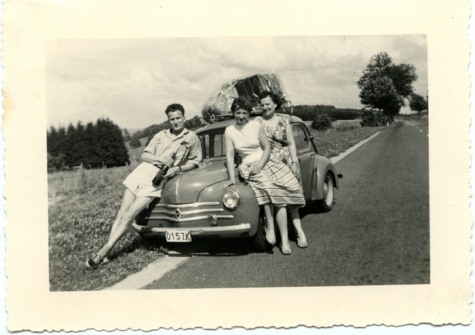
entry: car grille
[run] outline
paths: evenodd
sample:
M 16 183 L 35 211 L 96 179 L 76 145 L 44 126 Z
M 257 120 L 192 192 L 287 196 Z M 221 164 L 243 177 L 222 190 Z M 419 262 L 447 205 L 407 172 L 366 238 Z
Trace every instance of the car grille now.
M 219 206 L 220 202 L 195 202 L 197 203 L 183 204 L 157 204 L 150 214 L 149 219 L 158 220 L 163 220 L 177 223 L 205 220 L 210 216 L 214 216 L 218 219 L 232 219 L 234 215 L 226 214 L 221 214 L 225 210 Z

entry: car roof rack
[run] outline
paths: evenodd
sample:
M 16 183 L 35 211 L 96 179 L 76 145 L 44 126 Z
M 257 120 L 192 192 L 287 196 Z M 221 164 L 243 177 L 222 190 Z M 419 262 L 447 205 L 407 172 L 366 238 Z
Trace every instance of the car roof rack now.
M 209 116 L 203 118 L 205 121 L 211 124 L 217 122 L 233 118 L 233 114 L 229 112 L 230 113 L 220 114 L 213 114 Z M 254 109 L 254 107 L 250 114 L 250 116 L 255 116 L 262 115 L 262 110 L 260 109 Z

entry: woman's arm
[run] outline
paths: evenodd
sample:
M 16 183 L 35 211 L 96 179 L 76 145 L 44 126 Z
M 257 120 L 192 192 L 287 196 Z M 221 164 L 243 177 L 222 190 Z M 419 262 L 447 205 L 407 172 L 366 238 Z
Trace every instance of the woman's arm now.
M 270 157 L 271 147 L 267 137 L 264 129 L 262 125 L 260 125 L 259 128 L 259 133 L 258 135 L 260 144 L 262 149 L 263 149 L 263 153 L 261 158 L 258 163 L 250 172 L 250 174 L 258 174 L 265 165 Z
M 298 160 L 297 151 L 294 137 L 292 127 L 290 123 L 286 125 L 287 140 L 289 144 L 289 149 L 292 160 L 291 169 L 295 176 L 298 178 L 300 175 Z
M 235 172 L 234 161 L 234 150 L 235 152 L 234 144 L 232 140 L 227 132 L 225 132 L 225 141 L 226 151 L 227 169 L 230 181 L 226 183 L 223 185 L 223 189 L 231 185 L 236 184 Z

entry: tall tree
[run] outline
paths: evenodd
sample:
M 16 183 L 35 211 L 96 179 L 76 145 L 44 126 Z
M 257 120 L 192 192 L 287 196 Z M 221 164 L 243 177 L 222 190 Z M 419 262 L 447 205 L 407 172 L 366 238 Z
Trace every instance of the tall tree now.
M 418 116 L 420 116 L 420 115 L 423 110 L 427 110 L 428 106 L 428 104 L 424 97 L 415 93 L 412 93 L 410 97 L 410 106 L 411 110 L 416 111 L 418 112 Z
M 130 141 L 130 135 L 126 127 L 125 129 L 124 127 L 123 131 L 123 135 L 125 143 L 126 142 Z
M 415 82 L 418 78 L 415 67 L 410 64 L 400 64 L 398 65 L 394 64 L 386 68 L 387 76 L 393 80 L 393 83 L 398 94 L 402 97 L 408 99 L 414 90 L 412 83 Z
M 361 103 L 365 105 L 370 107 L 379 109 L 385 112 L 386 115 L 394 115 L 398 113 L 401 107 L 401 100 L 393 84 L 391 79 L 386 77 L 377 77 L 372 80 L 366 82 L 362 88 L 360 93 Z
M 98 146 L 99 154 L 99 158 L 101 165 L 107 167 L 122 166 L 129 162 L 128 152 L 120 128 L 110 120 L 101 118 L 96 121 L 96 139 Z
M 59 136 L 58 132 L 54 126 L 51 126 L 48 132 L 47 133 L 47 151 L 51 156 L 55 156 L 59 153 L 59 149 L 58 140 Z
M 82 164 L 85 166 L 87 164 L 88 148 L 89 143 L 86 137 L 85 128 L 82 122 L 80 120 L 76 126 L 74 141 L 71 149 L 75 154 L 75 159 L 73 163 L 74 166 L 78 166 Z
M 66 133 L 66 137 L 62 147 L 62 151 L 65 155 L 65 160 L 66 164 L 70 167 L 75 166 L 78 158 L 77 154 L 74 150 L 76 138 L 76 129 L 72 123 L 70 123 L 67 128 Z
M 408 99 L 413 92 L 413 88 L 412 83 L 417 80 L 416 68 L 410 64 L 394 64 L 391 57 L 385 51 L 373 56 L 367 66 L 357 84 L 361 91 L 359 95 L 362 103 L 367 107 L 381 109 L 385 115 L 391 117 L 399 113 L 401 107 L 406 105 L 404 99 Z
M 88 168 L 99 167 L 101 166 L 101 162 L 99 154 L 100 150 L 98 144 L 96 130 L 95 126 L 93 122 L 87 122 L 84 132 L 84 136 L 86 141 L 87 152 L 84 161 L 84 166 Z

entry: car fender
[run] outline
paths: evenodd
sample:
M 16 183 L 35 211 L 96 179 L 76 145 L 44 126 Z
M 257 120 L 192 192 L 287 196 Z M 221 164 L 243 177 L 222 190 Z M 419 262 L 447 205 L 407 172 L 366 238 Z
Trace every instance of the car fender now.
M 259 220 L 260 207 L 257 202 L 255 194 L 250 186 L 246 183 L 238 181 L 238 183 L 225 188 L 222 187 L 230 180 L 227 180 L 213 184 L 207 187 L 200 193 L 198 202 L 219 201 L 225 212 L 228 212 L 233 215 L 233 218 L 225 223 L 230 225 L 234 224 L 249 223 L 251 224 L 251 229 L 249 232 L 249 236 L 254 236 L 257 231 Z M 223 197 L 226 191 L 233 190 L 239 194 L 240 200 L 240 205 L 236 209 L 231 211 L 225 208 L 222 202 Z
M 324 157 L 317 155 L 315 160 L 314 167 L 316 171 L 316 178 L 317 184 L 314 188 L 313 194 L 312 196 L 312 200 L 319 200 L 323 199 L 324 194 L 323 193 L 323 187 L 325 176 L 329 172 L 332 177 L 335 188 L 339 188 L 340 184 L 339 183 L 338 175 L 335 167 L 333 163 L 328 159 Z

